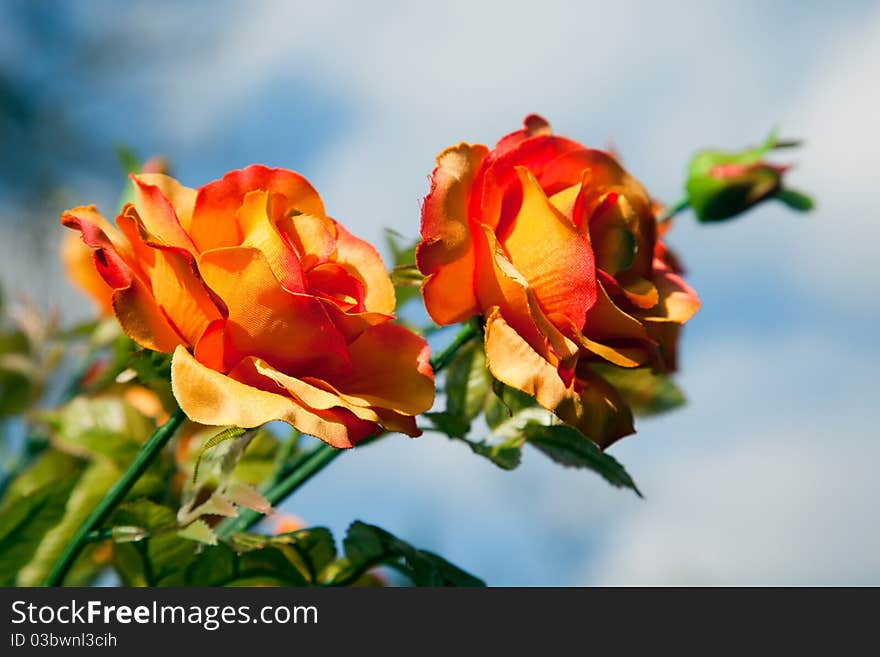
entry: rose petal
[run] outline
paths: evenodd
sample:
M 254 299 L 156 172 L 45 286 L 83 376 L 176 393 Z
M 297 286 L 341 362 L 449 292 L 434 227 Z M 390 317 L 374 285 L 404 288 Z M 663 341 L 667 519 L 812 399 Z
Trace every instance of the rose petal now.
M 336 243 L 336 262 L 346 268 L 349 273 L 359 278 L 364 285 L 363 309 L 367 311 L 388 314 L 394 313 L 396 301 L 394 288 L 383 261 L 374 247 L 367 242 L 354 236 L 341 225 L 336 223 L 337 238 Z
M 113 310 L 125 333 L 142 347 L 170 354 L 178 345 L 188 344 L 188 340 L 178 332 L 166 314 L 156 302 L 151 292 L 138 278 L 134 278 L 128 288 L 116 290 L 113 295 Z
M 416 251 L 416 261 L 421 272 L 426 275 L 422 290 L 427 312 L 438 325 L 445 325 L 460 322 L 479 312 L 473 288 L 474 264 L 474 251 L 468 217 L 468 196 L 477 171 L 488 151 L 485 146 L 461 143 L 443 151 L 437 158 L 437 166 L 432 174 L 431 190 L 424 200 L 421 216 L 421 230 L 422 240 Z
M 140 173 L 133 177 L 142 183 L 158 188 L 174 209 L 179 223 L 185 232 L 190 230 L 192 218 L 197 193 L 196 190 L 182 185 L 172 177 L 161 173 Z
M 343 408 L 317 412 L 303 407 L 287 395 L 269 392 L 244 384 L 201 364 L 182 346 L 175 351 L 172 363 L 172 386 L 174 394 L 181 408 L 191 420 L 213 426 L 256 427 L 274 420 L 284 421 L 302 432 L 319 438 L 335 447 L 347 448 L 379 430 L 376 424 L 362 421 Z
M 655 274 L 654 278 L 659 294 L 659 301 L 655 308 L 647 315 L 646 319 L 660 319 L 682 324 L 686 322 L 699 310 L 701 303 L 694 289 L 687 285 L 681 277 L 670 269 L 659 259 L 655 259 L 654 264 Z
M 288 242 L 281 234 L 275 223 L 276 218 L 284 203 L 283 199 L 264 190 L 258 190 L 246 193 L 240 208 L 236 211 L 236 218 L 242 235 L 241 246 L 255 248 L 262 252 L 277 280 L 287 289 L 293 292 L 305 292 L 304 276 L 299 258 Z
M 583 329 L 575 333 L 575 337 L 585 349 L 619 366 L 626 367 L 638 366 L 651 360 L 655 352 L 655 344 L 649 337 L 643 324 L 637 319 L 621 310 L 610 298 L 603 284 L 600 280 L 597 289 L 598 293 L 596 303 L 588 312 Z
M 145 178 L 131 175 L 135 191 L 135 207 L 146 232 L 153 236 L 153 240 L 160 243 L 185 249 L 191 253 L 195 253 L 195 246 L 189 236 L 181 225 L 174 207 L 158 186 L 148 184 Z
M 316 412 L 338 409 L 344 409 L 363 421 L 382 424 L 387 430 L 404 432 L 412 436 L 421 434 L 417 429 L 413 432 L 414 423 L 403 420 L 403 415 L 395 411 L 371 407 L 354 403 L 345 396 L 337 393 L 328 383 L 314 379 L 304 380 L 288 376 L 276 370 L 260 359 L 249 358 L 244 360 L 230 372 L 229 376 L 240 382 L 272 392 L 272 384 L 276 384 L 286 390 L 293 398 L 304 406 Z M 273 383 L 267 385 L 267 380 Z
M 368 328 L 348 347 L 353 369 L 349 375 L 338 379 L 328 376 L 319 377 L 328 382 L 346 398 L 356 404 L 387 409 L 407 415 L 415 415 L 429 410 L 433 403 L 435 391 L 433 371 L 429 363 L 430 353 L 427 343 L 420 337 L 402 326 L 390 322 Z
M 285 199 L 282 215 L 294 210 L 304 214 L 324 215 L 324 207 L 318 194 L 305 178 L 294 172 L 282 169 L 271 169 L 261 165 L 252 165 L 243 169 L 229 172 L 220 179 L 198 189 L 190 232 L 193 241 L 201 251 L 238 244 L 239 240 L 238 228 L 230 219 L 242 204 L 245 195 L 250 191 L 263 190 L 283 195 Z
M 71 281 L 90 297 L 96 304 L 100 313 L 106 315 L 112 312 L 112 289 L 98 272 L 96 268 L 92 249 L 85 245 L 80 236 L 68 231 L 63 237 L 60 250 L 61 258 L 67 275 Z
M 226 310 L 224 305 L 202 280 L 191 252 L 184 248 L 162 243 L 156 236 L 149 233 L 140 215 L 130 206 L 117 220 L 118 227 L 128 239 L 138 260 L 145 272 L 144 280 L 149 284 L 150 293 L 169 321 L 184 339 L 187 345 L 194 345 L 211 322 L 221 317 Z
M 550 202 L 530 171 L 523 167 L 515 167 L 522 187 L 522 205 L 509 234 L 502 242 L 517 270 L 526 280 L 544 311 L 549 314 L 559 314 L 569 319 L 574 326 L 583 326 L 587 310 L 596 302 L 596 282 L 592 250 L 586 240 L 575 228 Z
M 278 228 L 287 238 L 292 247 L 298 254 L 302 264 L 302 268 L 306 271 L 318 265 L 329 261 L 336 252 L 337 238 L 337 222 L 323 215 L 295 214 L 280 218 L 277 222 Z
M 490 228 L 482 226 L 475 243 L 476 260 L 477 266 L 475 280 L 475 286 L 480 305 L 485 309 L 497 307 L 506 320 L 532 348 L 546 357 L 550 356 L 547 336 L 540 330 L 533 316 L 529 298 L 528 283 L 513 265 L 507 257 Z
M 307 273 L 307 277 L 309 293 L 334 302 L 344 311 L 365 312 L 363 300 L 365 296 L 365 287 L 361 280 L 340 264 L 329 262 L 314 267 Z
M 613 388 L 596 377 L 581 378 L 572 385 L 566 385 L 558 371 L 539 354 L 533 350 L 503 318 L 496 308 L 492 308 L 487 317 L 485 340 L 487 365 L 493 376 L 500 381 L 533 397 L 540 405 L 556 414 L 560 419 L 576 428 L 601 447 L 606 447 L 618 439 L 633 432 L 631 412 Z
M 346 343 L 329 318 L 322 303 L 310 295 L 292 293 L 284 289 L 274 275 L 263 253 L 256 249 L 245 247 L 230 247 L 207 251 L 200 255 L 198 266 L 206 283 L 221 297 L 228 307 L 228 320 L 225 325 L 226 345 L 233 350 L 225 359 L 227 367 L 234 366 L 243 355 L 262 358 L 280 371 L 299 374 L 316 371 L 347 371 L 349 365 Z
M 133 258 L 130 244 L 126 243 L 124 236 L 110 226 L 92 206 L 84 208 L 76 208 L 61 214 L 62 225 L 79 230 L 85 243 L 94 250 L 94 261 L 98 272 L 109 286 L 113 288 L 112 301 L 113 309 L 125 333 L 143 347 L 164 352 L 171 352 L 179 344 L 185 344 L 186 340 L 176 329 L 156 302 L 148 285 L 141 278 L 140 272 L 127 264 Z M 127 254 L 125 260 L 121 253 Z
M 130 264 L 130 249 L 125 248 L 124 237 L 103 218 L 94 206 L 73 208 L 61 214 L 61 222 L 63 226 L 79 231 L 83 242 L 94 251 L 94 263 L 99 274 L 111 288 L 118 289 L 130 286 L 133 273 Z

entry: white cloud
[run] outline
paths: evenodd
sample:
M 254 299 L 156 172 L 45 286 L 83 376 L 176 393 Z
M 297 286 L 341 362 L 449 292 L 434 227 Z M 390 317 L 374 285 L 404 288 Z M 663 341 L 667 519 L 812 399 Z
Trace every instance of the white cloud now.
M 810 421 L 799 427 L 796 440 L 790 438 L 791 426 L 766 424 L 761 435 L 732 436 L 728 447 L 665 466 L 651 477 L 656 494 L 612 529 L 600 555 L 586 564 L 581 575 L 589 583 L 644 585 L 719 584 L 880 584 L 880 533 L 875 525 L 877 488 L 873 464 L 880 456 L 880 445 L 851 434 L 852 424 L 830 417 L 820 426 Z

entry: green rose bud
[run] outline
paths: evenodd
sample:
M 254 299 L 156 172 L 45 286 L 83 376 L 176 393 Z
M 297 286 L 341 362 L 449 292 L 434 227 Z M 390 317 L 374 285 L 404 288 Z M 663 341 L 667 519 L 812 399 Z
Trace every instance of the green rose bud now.
M 807 211 L 813 208 L 813 201 L 803 193 L 783 187 L 783 176 L 791 165 L 778 165 L 766 162 L 762 158 L 771 150 L 798 146 L 799 142 L 779 142 L 773 133 L 761 146 L 738 152 L 727 152 L 708 150 L 698 152 L 689 164 L 686 186 L 689 203 L 700 222 L 715 222 L 731 219 L 767 199 L 776 198 L 795 210 Z

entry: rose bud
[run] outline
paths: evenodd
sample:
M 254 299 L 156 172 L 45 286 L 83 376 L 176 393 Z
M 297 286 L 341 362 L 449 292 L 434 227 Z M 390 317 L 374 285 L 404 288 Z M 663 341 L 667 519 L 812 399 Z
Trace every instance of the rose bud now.
M 726 152 L 714 150 L 706 150 L 696 153 L 689 166 L 686 187 L 689 203 L 700 222 L 717 222 L 733 218 L 767 199 L 776 198 L 798 211 L 807 211 L 813 208 L 813 201 L 804 194 L 783 186 L 783 178 L 791 165 L 779 165 L 767 162 L 762 158 L 771 150 L 797 146 L 800 142 L 780 142 L 772 134 L 761 146 L 738 152 Z

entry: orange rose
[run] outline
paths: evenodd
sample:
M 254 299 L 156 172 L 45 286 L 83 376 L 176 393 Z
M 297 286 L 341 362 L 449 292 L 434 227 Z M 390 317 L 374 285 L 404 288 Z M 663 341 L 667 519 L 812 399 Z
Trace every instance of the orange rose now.
M 460 142 L 439 154 L 430 192 L 424 200 L 417 263 L 425 278 L 422 290 L 426 308 L 436 323 L 446 326 L 479 314 L 485 318 L 485 346 L 488 366 L 495 378 L 526 393 L 604 448 L 633 430 L 631 413 L 615 389 L 591 368 L 591 363 L 604 362 L 626 368 L 649 366 L 658 369 L 674 368 L 674 349 L 679 326 L 695 313 L 700 304 L 694 292 L 680 279 L 673 261 L 658 238 L 656 211 L 647 192 L 611 155 L 551 134 L 547 121 L 535 115 L 526 118 L 524 128 L 501 139 L 494 149 Z
M 72 209 L 61 216 L 62 224 L 80 231 L 84 242 L 93 249 L 97 270 L 112 290 L 112 307 L 124 331 L 144 348 L 173 353 L 172 386 L 181 408 L 193 420 L 203 424 L 251 427 L 279 419 L 336 447 L 348 447 L 385 429 L 419 436 L 413 417 L 432 406 L 434 388 L 427 344 L 419 337 L 391 321 L 395 305 L 394 289 L 376 250 L 325 215 L 320 196 L 303 177 L 293 172 L 254 165 L 195 190 L 161 174 L 134 175 L 135 201 L 125 206 L 112 227 L 92 206 Z

